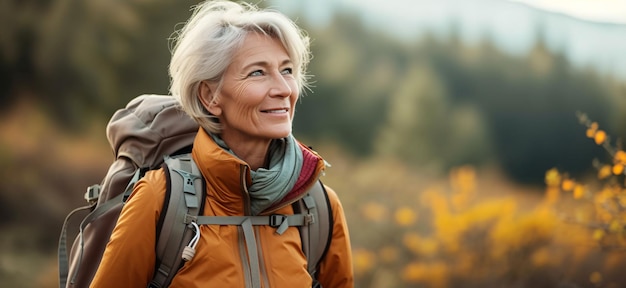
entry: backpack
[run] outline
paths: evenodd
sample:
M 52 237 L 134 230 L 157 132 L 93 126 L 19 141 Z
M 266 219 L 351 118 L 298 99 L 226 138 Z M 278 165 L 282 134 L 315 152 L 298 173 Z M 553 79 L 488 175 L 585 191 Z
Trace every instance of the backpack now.
M 317 269 L 329 246 L 332 236 L 332 213 L 324 187 L 318 179 L 306 196 L 292 204 L 295 215 L 243 216 L 201 216 L 206 192 L 204 179 L 191 157 L 191 148 L 198 129 L 197 123 L 182 111 L 177 101 L 172 96 L 156 95 L 141 95 L 130 101 L 126 107 L 115 112 L 107 126 L 107 137 L 115 154 L 115 159 L 101 183 L 90 186 L 84 196 L 89 205 L 75 209 L 66 216 L 60 235 L 58 251 L 59 279 L 60 288 L 69 287 L 88 287 L 95 275 L 110 236 L 124 204 L 133 190 L 134 185 L 147 171 L 163 167 L 168 181 L 165 199 L 157 227 L 155 275 L 148 287 L 167 287 L 180 267 L 193 256 L 197 225 L 242 225 L 248 251 L 256 251 L 254 235 L 250 235 L 252 225 L 268 225 L 275 228 L 279 235 L 291 225 L 299 228 L 303 251 L 307 258 L 308 271 L 313 280 L 313 287 L 322 287 L 317 280 Z M 87 212 L 80 223 L 76 237 L 68 253 L 67 235 L 71 220 L 81 213 Z M 255 270 L 254 262 L 250 267 Z

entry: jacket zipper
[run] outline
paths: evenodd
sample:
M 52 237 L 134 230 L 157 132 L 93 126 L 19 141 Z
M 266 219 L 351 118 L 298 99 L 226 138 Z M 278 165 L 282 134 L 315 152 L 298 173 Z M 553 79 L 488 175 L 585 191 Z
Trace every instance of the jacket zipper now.
M 251 213 L 250 196 L 247 187 L 247 182 L 248 166 L 244 165 L 240 165 L 240 173 L 241 191 L 243 198 L 244 204 L 243 202 L 244 208 L 244 215 L 247 216 L 251 215 Z

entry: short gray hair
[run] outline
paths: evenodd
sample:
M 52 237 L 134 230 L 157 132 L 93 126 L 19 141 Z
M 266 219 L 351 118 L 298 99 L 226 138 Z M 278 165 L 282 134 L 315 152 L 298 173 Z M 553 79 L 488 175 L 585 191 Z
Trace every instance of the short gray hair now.
M 193 118 L 206 130 L 213 133 L 220 133 L 221 128 L 215 116 L 211 115 L 200 102 L 198 90 L 201 82 L 207 80 L 218 84 L 218 91 L 221 87 L 224 73 L 230 64 L 234 53 L 242 44 L 249 32 L 258 32 L 279 39 L 286 50 L 294 66 L 293 73 L 301 93 L 308 85 L 307 66 L 311 58 L 309 43 L 309 37 L 291 20 L 279 12 L 267 9 L 262 10 L 250 4 L 220 1 L 207 1 L 193 7 L 192 15 L 182 28 L 174 33 L 172 55 L 168 73 L 171 77 L 170 92 L 180 103 L 183 110 Z

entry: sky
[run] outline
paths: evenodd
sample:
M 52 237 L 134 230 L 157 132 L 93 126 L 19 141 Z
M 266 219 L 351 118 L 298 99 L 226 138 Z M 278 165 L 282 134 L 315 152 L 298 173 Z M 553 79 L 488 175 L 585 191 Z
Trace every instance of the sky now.
M 513 54 L 524 55 L 534 46 L 539 29 L 551 50 L 563 53 L 575 65 L 584 67 L 591 66 L 603 73 L 615 75 L 626 80 L 626 0 L 384 0 L 306 0 L 302 1 L 284 0 L 270 0 L 277 9 L 287 14 L 301 14 L 310 23 L 322 26 L 327 25 L 337 8 L 359 15 L 364 26 L 380 31 L 388 31 L 402 39 L 415 39 L 426 32 L 445 37 L 455 28 L 463 40 L 470 44 L 476 44 L 488 38 L 502 49 Z
M 585 20 L 609 23 L 619 23 L 626 24 L 626 0 L 514 0 L 511 2 L 519 2 L 541 9 L 553 12 L 565 14 L 574 17 Z

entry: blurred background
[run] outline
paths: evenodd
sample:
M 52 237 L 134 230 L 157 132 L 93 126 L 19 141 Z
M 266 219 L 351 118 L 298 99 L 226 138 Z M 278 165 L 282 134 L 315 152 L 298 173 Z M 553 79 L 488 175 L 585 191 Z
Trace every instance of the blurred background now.
M 316 0 L 277 0 L 253 3 L 281 11 L 294 19 L 312 37 L 314 87 L 302 97 L 297 110 L 293 133 L 332 163 L 323 180 L 340 194 L 351 228 L 357 287 L 622 287 L 626 279 L 620 268 L 626 263 L 624 251 L 625 196 L 621 137 L 626 133 L 626 4 L 620 0 L 533 0 L 517 1 L 495 0 Z M 67 213 L 82 204 L 85 187 L 100 182 L 113 158 L 104 130 L 110 116 L 135 96 L 146 93 L 168 94 L 169 37 L 189 16 L 194 1 L 157 0 L 1 0 L 0 5 L 0 187 L 0 281 L 3 287 L 57 287 L 56 249 L 61 226 Z

